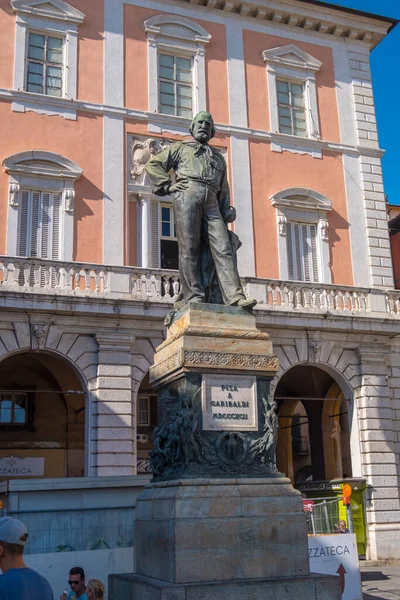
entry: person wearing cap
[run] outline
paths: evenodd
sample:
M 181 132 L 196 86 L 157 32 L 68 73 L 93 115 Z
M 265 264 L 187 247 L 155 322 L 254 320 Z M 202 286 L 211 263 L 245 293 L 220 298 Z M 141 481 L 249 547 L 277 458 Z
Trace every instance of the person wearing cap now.
M 0 518 L 0 568 L 2 572 L 0 576 L 0 600 L 53 600 L 53 594 L 50 585 L 46 579 L 38 573 L 26 566 L 23 559 L 23 550 L 28 538 L 28 533 L 24 524 L 19 520 L 9 517 Z

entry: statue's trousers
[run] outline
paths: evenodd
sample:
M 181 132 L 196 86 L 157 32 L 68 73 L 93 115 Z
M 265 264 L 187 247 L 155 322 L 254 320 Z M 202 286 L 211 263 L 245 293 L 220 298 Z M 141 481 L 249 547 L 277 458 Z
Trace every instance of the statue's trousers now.
M 234 304 L 244 296 L 231 245 L 227 228 L 220 213 L 216 191 L 211 185 L 195 181 L 189 181 L 188 189 L 174 194 L 173 206 L 179 252 L 179 266 L 181 282 L 181 290 L 186 301 L 193 300 L 204 301 L 205 293 L 202 286 L 201 265 L 201 252 L 202 240 L 207 237 L 225 304 Z

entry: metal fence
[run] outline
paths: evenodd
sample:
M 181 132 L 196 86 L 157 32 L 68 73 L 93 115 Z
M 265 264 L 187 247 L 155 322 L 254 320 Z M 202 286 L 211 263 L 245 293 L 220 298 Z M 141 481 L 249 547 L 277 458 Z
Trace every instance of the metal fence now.
M 305 509 L 305 513 L 308 525 L 309 533 L 314 535 L 319 534 L 327 534 L 337 532 L 339 525 L 340 518 L 339 513 L 339 499 L 325 498 L 320 498 L 311 505 L 312 510 Z M 348 516 L 347 528 L 352 531 L 351 512 Z

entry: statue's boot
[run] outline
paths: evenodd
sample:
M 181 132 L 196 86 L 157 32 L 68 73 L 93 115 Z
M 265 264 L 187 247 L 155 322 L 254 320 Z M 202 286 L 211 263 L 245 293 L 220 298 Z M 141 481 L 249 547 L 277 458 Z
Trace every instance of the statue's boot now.
M 241 298 L 243 299 L 239 299 L 235 305 L 239 307 L 243 308 L 246 310 L 252 309 L 257 303 L 257 300 L 253 298 Z

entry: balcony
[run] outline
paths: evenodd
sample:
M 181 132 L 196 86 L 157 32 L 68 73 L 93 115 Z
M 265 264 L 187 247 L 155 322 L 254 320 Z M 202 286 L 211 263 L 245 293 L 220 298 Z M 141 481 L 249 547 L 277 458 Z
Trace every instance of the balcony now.
M 32 258 L 0 256 L 0 292 L 4 291 L 16 293 L 99 298 L 136 301 L 170 305 L 179 292 L 179 275 L 177 271 L 132 267 L 56 261 Z M 272 279 L 244 278 L 243 282 L 247 295 L 256 297 L 259 310 L 296 314 L 303 313 L 325 315 L 330 314 L 384 318 L 400 318 L 400 291 L 337 286 L 329 284 L 281 281 Z

